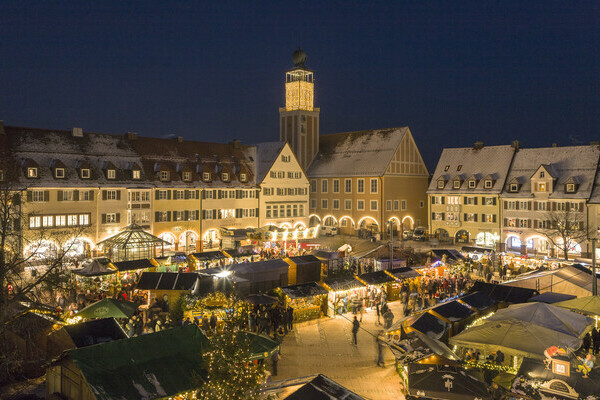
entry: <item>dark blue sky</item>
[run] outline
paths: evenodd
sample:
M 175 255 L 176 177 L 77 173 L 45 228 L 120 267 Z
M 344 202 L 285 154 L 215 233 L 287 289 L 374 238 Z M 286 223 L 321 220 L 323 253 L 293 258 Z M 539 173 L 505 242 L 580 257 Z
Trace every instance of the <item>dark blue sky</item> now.
M 431 169 L 443 147 L 469 146 L 478 139 L 488 144 L 503 144 L 519 138 L 525 146 L 583 144 L 600 139 L 600 1 L 413 1 L 265 2 L 81 1 L 0 1 L 0 117 L 8 125 L 62 128 L 80 126 L 89 131 L 116 133 L 131 131 L 150 136 L 177 135 L 200 140 L 227 141 L 236 138 L 252 143 L 278 139 L 278 107 L 283 105 L 283 72 L 292 66 L 291 53 L 300 43 L 308 55 L 307 66 L 316 71 L 316 105 L 321 107 L 321 133 L 325 133 L 409 125 Z

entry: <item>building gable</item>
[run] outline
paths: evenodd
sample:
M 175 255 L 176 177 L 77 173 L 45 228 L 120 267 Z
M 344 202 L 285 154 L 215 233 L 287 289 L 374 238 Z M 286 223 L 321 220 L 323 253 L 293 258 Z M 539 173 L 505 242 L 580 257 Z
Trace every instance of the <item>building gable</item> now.
M 308 180 L 305 173 L 297 159 L 288 142 L 286 142 L 279 152 L 275 153 L 278 154 L 271 160 L 271 164 L 269 168 L 265 169 L 265 173 L 262 177 L 262 181 L 258 183 L 261 184 L 269 183 L 272 178 L 270 176 L 272 171 L 274 172 L 285 171 L 285 173 L 290 172 L 300 172 L 301 176 L 300 181 L 305 184 L 308 184 Z M 259 147 L 259 162 L 262 162 L 260 152 L 260 144 Z
M 386 174 L 417 175 L 428 175 L 428 171 L 419 151 L 419 150 L 409 129 L 407 127 L 407 131 L 396 150 L 386 169 Z

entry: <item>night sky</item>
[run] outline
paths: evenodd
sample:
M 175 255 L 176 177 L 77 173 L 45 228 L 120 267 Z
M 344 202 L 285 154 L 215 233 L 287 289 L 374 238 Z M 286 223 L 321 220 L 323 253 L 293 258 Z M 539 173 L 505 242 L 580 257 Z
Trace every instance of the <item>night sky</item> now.
M 600 1 L 397 1 L 269 2 L 84 1 L 5 1 L 0 2 L 0 118 L 8 125 L 66 129 L 79 125 L 88 131 L 114 133 L 133 131 L 149 136 L 175 135 L 205 141 L 227 141 L 238 138 L 247 143 L 278 140 L 278 107 L 284 104 L 284 71 L 292 67 L 291 54 L 300 44 L 308 55 L 307 66 L 316 72 L 316 106 L 321 107 L 321 133 L 328 133 L 409 125 L 431 171 L 443 147 L 469 146 L 478 139 L 488 144 L 506 144 L 518 138 L 526 146 L 587 144 L 592 140 L 600 140 Z

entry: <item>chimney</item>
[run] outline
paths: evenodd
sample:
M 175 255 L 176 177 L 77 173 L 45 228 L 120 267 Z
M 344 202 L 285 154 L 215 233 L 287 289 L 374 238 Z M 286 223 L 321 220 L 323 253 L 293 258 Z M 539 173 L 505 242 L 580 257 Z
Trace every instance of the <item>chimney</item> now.
M 177 138 L 177 142 L 180 143 L 182 143 L 184 140 L 182 136 L 178 136 Z
M 0 135 L 5 135 L 4 125 L 4 121 L 2 120 L 0 120 Z
M 556 143 L 552 143 L 552 147 L 554 148 L 558 147 L 558 144 Z
M 83 137 L 83 129 L 81 128 L 73 127 L 72 130 L 72 136 L 75 137 Z
M 473 149 L 476 150 L 482 149 L 484 146 L 484 142 L 480 141 L 478 141 L 474 143 Z
M 600 141 L 591 141 L 589 146 L 596 147 L 600 148 Z M 1 125 L 1 120 L 0 123 Z
M 241 145 L 241 141 L 237 139 L 235 139 L 228 143 L 233 146 L 234 149 L 240 149 Z
M 136 140 L 138 136 L 136 132 L 127 132 L 126 136 L 128 140 Z

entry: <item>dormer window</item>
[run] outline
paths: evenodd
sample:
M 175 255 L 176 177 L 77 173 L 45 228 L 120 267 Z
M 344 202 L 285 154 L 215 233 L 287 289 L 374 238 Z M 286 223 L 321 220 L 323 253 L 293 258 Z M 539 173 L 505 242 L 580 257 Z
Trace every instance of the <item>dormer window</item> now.
M 445 181 L 443 180 L 438 180 L 437 184 L 437 188 L 439 189 L 443 189 L 445 185 Z
M 247 177 L 245 173 L 241 173 L 240 176 L 240 181 L 245 182 L 247 179 Z
M 547 187 L 546 183 L 538 183 L 538 191 L 541 192 L 545 192 L 547 191 Z
M 512 185 L 511 183 L 509 188 L 510 192 L 517 192 L 518 190 L 518 184 L 514 183 Z
M 487 189 L 491 189 L 493 186 L 493 181 L 490 179 L 486 179 L 484 182 L 484 188 Z
M 469 180 L 468 185 L 469 189 L 473 189 L 476 188 L 476 181 L 474 180 Z
M 84 179 L 89 179 L 90 177 L 90 169 L 86 169 L 88 168 L 84 169 L 81 169 L 80 174 L 81 178 Z
M 454 180 L 453 183 L 453 188 L 456 189 L 460 189 L 461 183 L 461 181 L 459 180 Z
M 222 180 L 225 181 L 229 181 L 229 174 L 227 173 L 222 173 Z
M 37 178 L 38 176 L 38 169 L 35 167 L 31 167 L 27 168 L 27 177 L 30 178 Z
M 451 165 L 446 165 L 444 169 L 445 172 L 449 170 L 450 166 Z
M 169 179 L 169 171 L 160 171 L 159 177 L 161 181 L 168 181 Z
M 63 179 L 65 176 L 65 172 L 64 168 L 55 168 L 55 178 L 59 179 Z
M 211 179 L 210 174 L 209 172 L 204 172 L 202 175 L 204 181 L 208 182 Z
M 132 173 L 132 179 L 137 180 L 141 179 L 141 171 L 139 170 L 133 170 Z
M 116 179 L 116 170 L 112 169 L 108 169 L 107 172 L 107 179 Z
M 569 193 L 575 193 L 575 184 L 573 183 L 568 183 L 570 184 L 566 184 L 566 192 Z
M 457 170 L 457 171 L 461 171 L 462 167 L 462 165 L 458 165 Z
M 185 181 L 191 181 L 191 172 L 187 172 L 187 171 L 182 173 L 182 179 Z
M 539 177 L 542 178 L 546 177 L 545 176 L 545 172 L 544 171 L 540 171 Z

